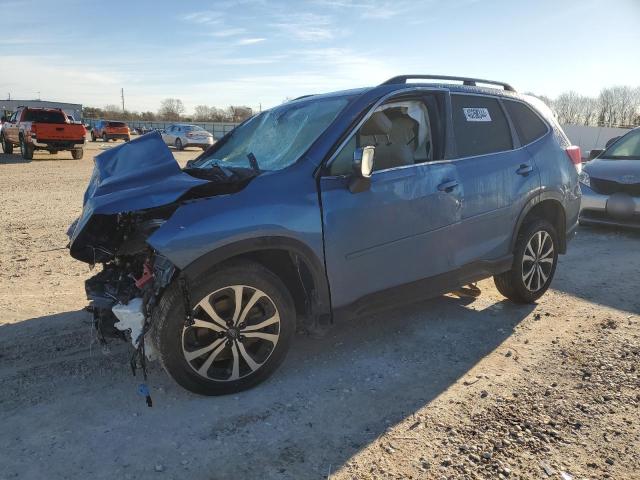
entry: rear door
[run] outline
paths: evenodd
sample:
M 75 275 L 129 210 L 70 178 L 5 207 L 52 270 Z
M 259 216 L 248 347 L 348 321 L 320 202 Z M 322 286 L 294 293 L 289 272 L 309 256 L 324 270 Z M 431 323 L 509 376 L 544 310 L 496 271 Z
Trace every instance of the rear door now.
M 539 174 L 532 158 L 526 149 L 521 147 L 501 100 L 496 97 L 472 94 L 452 93 L 451 98 L 452 125 L 455 138 L 456 160 L 464 197 L 460 224 L 452 241 L 454 265 L 459 268 L 477 261 L 501 259 L 509 254 L 511 237 L 524 199 L 529 195 L 538 193 L 540 185 Z
M 337 155 L 328 173 L 320 180 L 326 265 L 332 293 L 332 302 L 335 307 L 345 306 L 369 294 L 447 272 L 451 269 L 449 245 L 450 228 L 460 219 L 460 201 L 455 163 L 442 160 L 444 139 L 441 116 L 444 111 L 444 94 L 440 108 L 436 97 L 389 103 L 377 109 L 393 123 L 389 133 L 376 132 L 365 123 Z M 369 190 L 351 194 L 348 187 L 354 149 L 367 145 L 375 145 L 374 170 Z

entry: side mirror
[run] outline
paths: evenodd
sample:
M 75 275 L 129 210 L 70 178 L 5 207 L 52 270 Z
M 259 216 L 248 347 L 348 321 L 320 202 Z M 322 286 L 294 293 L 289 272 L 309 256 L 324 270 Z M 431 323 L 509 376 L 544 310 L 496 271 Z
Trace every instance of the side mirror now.
M 369 189 L 370 185 L 370 179 L 374 166 L 374 156 L 375 146 L 366 146 L 366 147 L 355 149 L 352 167 L 352 175 L 349 184 L 349 189 L 351 193 L 358 193 Z
M 591 160 L 595 158 L 601 154 L 604 150 L 602 149 L 591 149 L 589 153 L 589 160 Z

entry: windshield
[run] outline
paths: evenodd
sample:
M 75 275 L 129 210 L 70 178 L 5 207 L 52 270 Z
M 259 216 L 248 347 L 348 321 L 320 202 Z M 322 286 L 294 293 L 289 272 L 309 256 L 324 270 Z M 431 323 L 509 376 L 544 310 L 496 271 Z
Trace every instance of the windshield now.
M 193 131 L 200 132 L 207 131 L 202 128 L 203 127 L 195 126 L 186 126 L 185 129 L 187 131 Z
M 600 157 L 610 159 L 640 160 L 640 129 L 632 132 L 624 136 L 607 149 Z
M 264 112 L 252 118 L 242 125 L 233 130 L 229 137 L 216 148 L 216 145 L 196 161 L 192 166 L 200 168 L 207 168 L 219 164 L 228 167 L 250 167 L 256 170 L 265 171 L 280 170 L 290 165 L 303 155 L 331 123 L 348 103 L 351 97 L 333 97 L 329 98 L 289 103 Z
M 60 124 L 67 123 L 65 116 L 61 111 L 45 110 L 26 110 L 25 115 L 23 121 L 37 122 L 41 123 Z

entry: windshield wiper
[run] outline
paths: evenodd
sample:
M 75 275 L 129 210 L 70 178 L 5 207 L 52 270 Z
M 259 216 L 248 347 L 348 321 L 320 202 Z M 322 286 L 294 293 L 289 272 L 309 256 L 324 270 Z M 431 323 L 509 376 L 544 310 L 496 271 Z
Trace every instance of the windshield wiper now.
M 260 173 L 260 170 L 258 162 L 255 156 L 251 151 L 247 156 L 248 159 L 251 167 L 256 173 Z

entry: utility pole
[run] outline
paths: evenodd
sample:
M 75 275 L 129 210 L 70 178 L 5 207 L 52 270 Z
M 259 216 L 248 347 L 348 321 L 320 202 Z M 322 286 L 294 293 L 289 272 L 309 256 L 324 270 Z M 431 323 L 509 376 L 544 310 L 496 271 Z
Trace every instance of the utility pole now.
M 36 92 L 38 93 L 38 101 L 42 100 L 41 99 L 41 93 L 40 91 Z
M 121 93 L 122 105 L 122 109 L 123 113 L 125 112 L 125 108 L 124 91 L 122 87 L 121 89 Z

